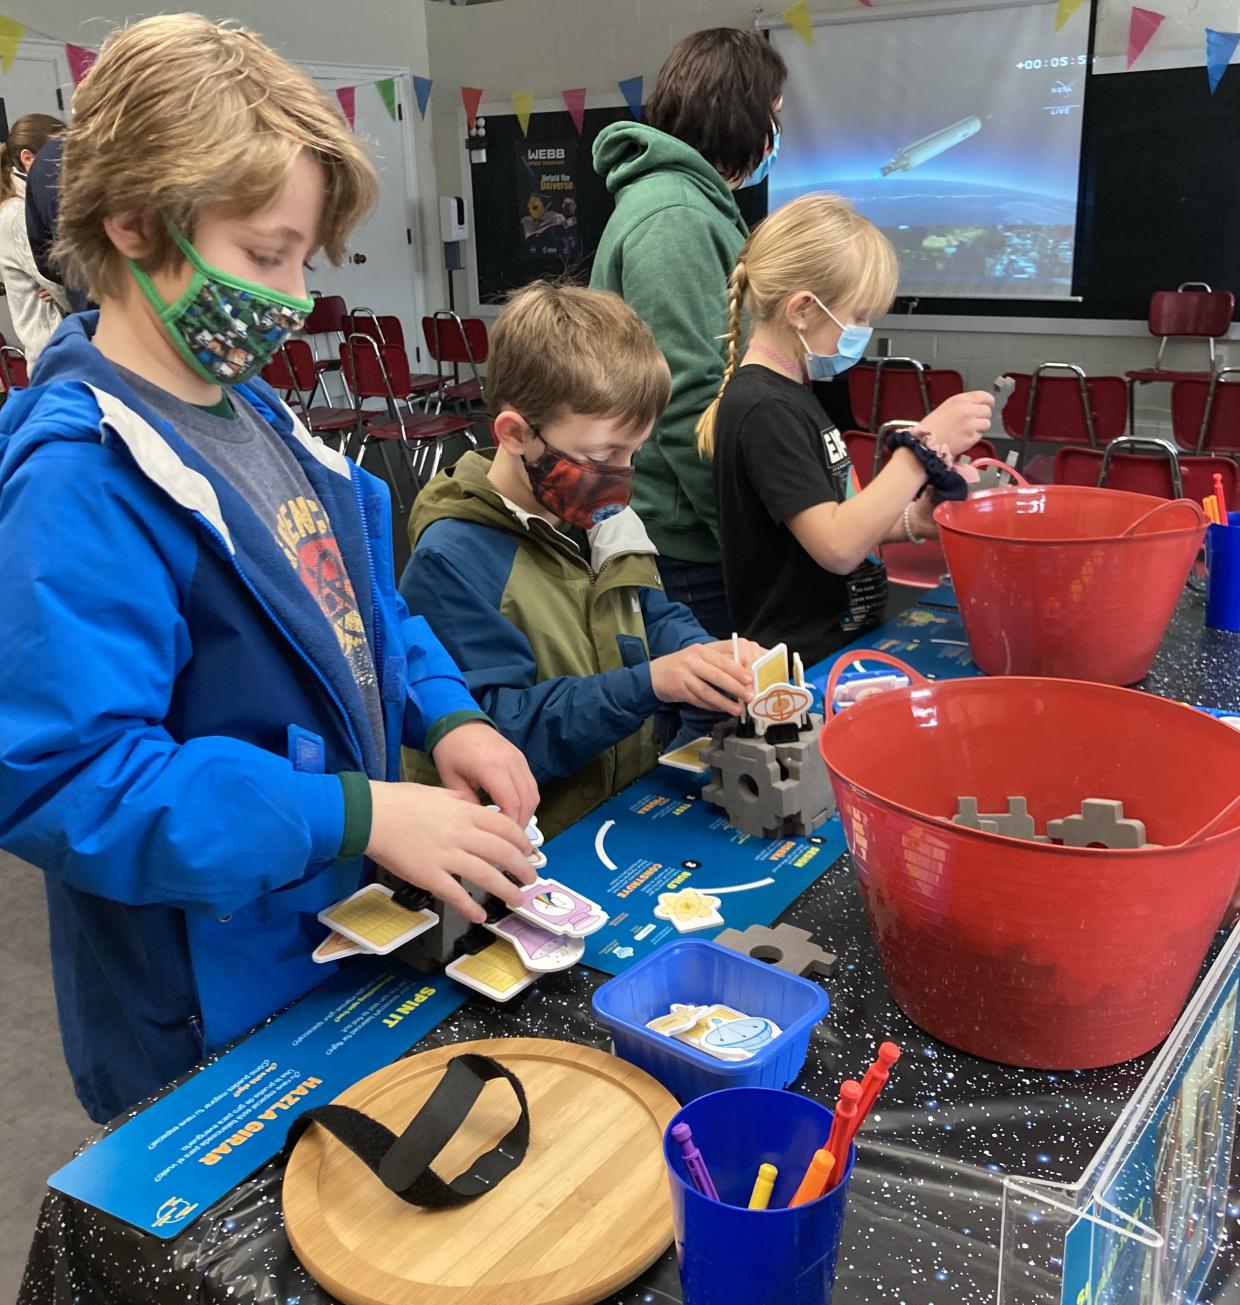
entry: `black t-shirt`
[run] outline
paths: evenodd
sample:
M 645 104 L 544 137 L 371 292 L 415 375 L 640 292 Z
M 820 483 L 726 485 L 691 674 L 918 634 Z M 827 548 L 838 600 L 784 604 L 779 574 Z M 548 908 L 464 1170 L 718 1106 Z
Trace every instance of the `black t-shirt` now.
M 802 547 L 785 524 L 790 517 L 824 502 L 843 502 L 849 494 L 852 468 L 842 437 L 808 387 L 761 365 L 739 367 L 725 391 L 716 417 L 714 473 L 727 596 L 733 618 L 741 634 L 767 646 L 783 641 L 809 666 L 882 620 L 886 599 L 886 575 L 880 563 L 868 561 L 847 577 L 824 570 Z

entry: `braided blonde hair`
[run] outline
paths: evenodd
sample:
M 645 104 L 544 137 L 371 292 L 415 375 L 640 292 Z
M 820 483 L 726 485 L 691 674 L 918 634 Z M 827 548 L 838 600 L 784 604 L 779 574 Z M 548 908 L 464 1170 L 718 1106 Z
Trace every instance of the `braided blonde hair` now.
M 808 290 L 830 308 L 846 306 L 862 321 L 877 317 L 889 309 L 899 279 L 895 252 L 885 236 L 838 195 L 806 194 L 777 210 L 754 229 L 740 252 L 728 281 L 728 319 L 725 367 L 719 393 L 700 418 L 696 427 L 698 450 L 703 457 L 713 456 L 718 405 L 740 362 L 743 339 L 743 314 L 747 308 L 756 321 L 767 323 L 777 320 L 792 295 Z

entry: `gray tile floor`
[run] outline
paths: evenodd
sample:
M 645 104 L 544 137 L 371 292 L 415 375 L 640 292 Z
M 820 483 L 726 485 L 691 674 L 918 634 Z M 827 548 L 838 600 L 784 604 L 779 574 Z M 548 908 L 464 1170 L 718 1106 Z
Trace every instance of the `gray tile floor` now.
M 4 1183 L 0 1185 L 0 1301 L 15 1301 L 26 1255 L 48 1175 L 65 1162 L 94 1127 L 76 1100 L 62 1056 L 51 982 L 46 908 L 41 874 L 10 855 L 0 852 L 0 1048 L 0 1155 L 4 1156 Z

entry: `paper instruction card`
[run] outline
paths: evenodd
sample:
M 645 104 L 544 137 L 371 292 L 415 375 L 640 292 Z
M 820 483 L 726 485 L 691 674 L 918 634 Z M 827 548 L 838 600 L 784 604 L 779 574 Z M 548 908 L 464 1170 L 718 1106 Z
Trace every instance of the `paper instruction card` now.
M 380 884 L 371 883 L 349 897 L 319 913 L 319 920 L 337 933 L 375 954 L 385 955 L 430 929 L 439 921 L 438 915 L 428 910 L 411 910 L 395 902 L 392 890 Z

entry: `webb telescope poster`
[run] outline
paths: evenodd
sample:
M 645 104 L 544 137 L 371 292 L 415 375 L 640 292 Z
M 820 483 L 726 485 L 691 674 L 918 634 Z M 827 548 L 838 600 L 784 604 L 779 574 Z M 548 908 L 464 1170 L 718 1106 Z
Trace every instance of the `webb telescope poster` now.
M 577 143 L 572 141 L 533 142 L 524 141 L 517 143 L 517 216 L 526 256 L 550 264 L 562 273 L 568 273 L 581 257 L 582 250 L 577 207 Z

